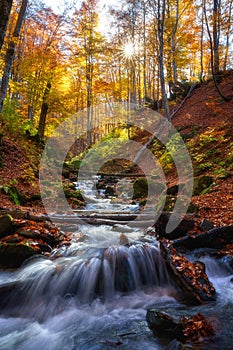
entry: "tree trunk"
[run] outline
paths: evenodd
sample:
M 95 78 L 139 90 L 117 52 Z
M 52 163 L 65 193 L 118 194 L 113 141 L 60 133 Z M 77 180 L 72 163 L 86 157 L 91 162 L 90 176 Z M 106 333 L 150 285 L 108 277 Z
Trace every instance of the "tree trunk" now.
M 13 0 L 0 0 L 0 15 L 1 13 L 0 20 L 0 52 L 3 45 L 6 33 L 8 23 L 12 6 Z
M 165 13 L 165 9 L 166 1 L 164 0 L 162 2 L 162 6 L 160 0 L 158 0 L 158 29 L 159 49 L 159 55 L 158 59 L 159 63 L 159 72 L 161 89 L 162 95 L 162 99 L 165 117 L 169 120 L 170 119 L 170 115 L 168 101 L 166 91 L 166 87 L 164 71 L 164 58 L 163 60 L 164 54 L 164 29 Z
M 44 92 L 43 99 L 40 116 L 38 129 L 38 133 L 39 139 L 43 139 L 44 138 L 44 134 L 46 122 L 46 119 L 49 106 L 48 105 L 48 98 L 51 87 L 51 83 L 49 82 L 48 81 Z
M 211 57 L 211 69 L 215 86 L 218 93 L 224 101 L 229 101 L 231 98 L 224 95 L 218 85 L 216 77 L 215 57 L 214 54 L 214 46 L 213 41 L 210 30 L 207 16 L 206 7 L 206 1 L 204 0 L 204 5 L 203 7 L 207 31 L 209 38 L 210 47 Z
M 233 1 L 231 1 L 229 5 L 228 18 L 226 32 L 226 45 L 224 59 L 223 70 L 226 71 L 227 69 L 228 60 L 230 45 L 230 39 L 232 23 L 231 19 L 232 17 L 232 11 Z
M 220 27 L 220 16 L 221 4 L 221 0 L 214 0 L 213 13 L 213 43 L 214 69 L 214 73 L 217 74 L 219 73 L 219 47 Z
M 143 4 L 143 81 L 144 99 L 144 103 L 147 96 L 147 60 L 146 43 L 146 6 L 144 1 Z
M 15 53 L 16 43 L 17 39 L 19 38 L 20 32 L 23 22 L 25 15 L 28 2 L 28 0 L 22 0 L 22 2 L 18 17 L 12 37 L 12 39 L 9 44 L 6 54 L 5 59 L 5 65 L 0 90 L 0 113 L 1 113 L 8 86 L 13 62 Z
M 201 33 L 200 50 L 200 64 L 201 68 L 200 73 L 200 82 L 203 82 L 203 73 L 204 69 L 203 60 L 203 50 L 204 34 L 204 11 L 203 7 L 204 5 L 202 0 L 202 4 L 201 7 L 202 5 L 201 12 L 202 10 L 201 19 Z

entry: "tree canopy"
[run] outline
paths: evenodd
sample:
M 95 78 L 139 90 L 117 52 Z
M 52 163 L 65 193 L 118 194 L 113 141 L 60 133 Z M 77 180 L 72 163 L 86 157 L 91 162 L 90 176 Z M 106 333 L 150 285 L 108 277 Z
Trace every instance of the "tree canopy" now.
M 0 0 L 1 14 L 0 29 L 1 113 L 1 124 L 13 129 L 17 124 L 22 132 L 28 132 L 41 138 L 51 135 L 55 127 L 65 119 L 83 108 L 88 108 L 88 125 L 81 126 L 89 130 L 95 125 L 92 106 L 103 103 L 127 101 L 142 106 L 146 105 L 162 111 L 167 118 L 172 118 L 168 107 L 173 98 L 182 98 L 193 83 L 214 77 L 217 85 L 218 77 L 221 72 L 231 68 L 232 56 L 231 40 L 232 32 L 232 22 L 231 17 L 233 4 L 233 0 L 143 0 L 139 1 L 121 0 L 116 8 L 109 7 L 107 16 L 110 23 L 111 33 L 104 32 L 101 23 L 103 14 L 97 1 L 87 0 L 73 7 L 64 9 L 63 13 L 56 13 L 41 1 L 36 3 L 25 0 Z M 87 143 L 95 142 L 89 133 Z

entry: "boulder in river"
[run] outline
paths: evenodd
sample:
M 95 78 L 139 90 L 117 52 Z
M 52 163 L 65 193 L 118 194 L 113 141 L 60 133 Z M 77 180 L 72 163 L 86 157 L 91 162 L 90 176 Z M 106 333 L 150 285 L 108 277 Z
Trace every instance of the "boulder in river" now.
M 213 337 L 215 333 L 213 328 L 210 322 L 206 317 L 199 313 L 191 317 L 181 316 L 179 320 L 174 320 L 171 316 L 166 313 L 158 311 L 150 308 L 147 312 L 146 319 L 149 327 L 157 337 L 161 338 L 176 339 L 182 342 L 196 343 L 204 340 L 202 339 Z
M 146 319 L 149 327 L 157 337 L 162 338 L 168 338 L 173 339 L 184 340 L 184 336 L 182 330 L 182 325 L 178 323 L 173 320 L 171 316 L 170 316 L 166 313 L 158 311 L 152 309 L 148 309 L 150 310 L 147 310 Z
M 201 304 L 208 301 L 212 301 L 216 300 L 216 293 L 215 289 L 212 284 L 209 280 L 205 272 L 205 268 L 202 263 L 198 262 L 194 263 L 190 262 L 187 258 L 180 254 L 179 254 L 170 241 L 163 239 L 160 243 L 160 247 L 162 255 L 165 261 L 171 276 L 173 277 L 174 281 L 178 284 L 185 294 L 187 298 L 187 301 L 191 304 Z
M 169 220 L 172 214 L 169 212 L 162 212 L 159 218 L 155 224 L 155 228 L 157 235 L 161 238 L 166 237 L 164 238 L 171 239 L 175 239 L 184 236 L 190 231 L 192 230 L 195 224 L 193 219 L 192 218 L 192 217 L 187 215 L 183 217 L 179 224 L 172 232 L 168 233 L 166 232 L 166 228 Z

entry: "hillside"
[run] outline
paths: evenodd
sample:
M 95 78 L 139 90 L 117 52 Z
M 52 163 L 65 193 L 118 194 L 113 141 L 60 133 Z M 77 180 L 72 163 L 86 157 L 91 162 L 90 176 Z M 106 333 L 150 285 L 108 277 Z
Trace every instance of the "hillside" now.
M 232 179 L 233 167 L 233 118 L 232 114 L 233 106 L 233 98 L 228 102 L 224 102 L 219 96 L 212 81 L 208 81 L 195 88 L 191 95 L 186 101 L 174 117 L 172 121 L 174 125 L 184 138 L 191 155 L 196 176 L 206 175 L 214 177 L 214 184 L 209 191 L 210 192 L 192 197 L 192 202 L 199 207 L 198 215 L 202 218 L 208 219 L 217 225 L 222 225 L 233 224 L 233 183 Z M 1 139 L 1 151 L 2 167 L 0 170 L 0 187 L 1 185 L 0 198 L 1 202 L 0 207 L 13 207 L 22 205 L 33 210 L 44 210 L 38 198 L 39 197 L 38 174 L 38 168 L 41 150 L 32 140 L 11 140 L 11 135 L 4 135 Z M 220 84 L 222 91 L 226 96 L 233 97 L 233 72 L 229 71 L 223 78 Z M 167 175 L 168 182 L 171 186 L 175 181 L 174 173 L 171 170 Z M 180 104 L 178 101 L 176 107 Z
M 219 96 L 214 86 L 213 81 L 209 81 L 196 88 L 178 113 L 174 116 L 173 123 L 177 129 L 182 129 L 182 133 L 188 133 L 195 130 L 192 140 L 197 149 L 197 152 L 204 154 L 203 160 L 200 162 L 203 168 L 203 173 L 214 176 L 215 180 L 215 185 L 210 192 L 199 196 L 194 196 L 192 200 L 200 208 L 199 213 L 200 217 L 211 220 L 214 224 L 219 225 L 233 224 L 233 123 L 233 98 L 228 102 L 224 102 Z M 233 71 L 229 71 L 224 77 L 222 81 L 219 85 L 225 96 L 233 97 Z M 200 134 L 202 137 L 200 141 Z

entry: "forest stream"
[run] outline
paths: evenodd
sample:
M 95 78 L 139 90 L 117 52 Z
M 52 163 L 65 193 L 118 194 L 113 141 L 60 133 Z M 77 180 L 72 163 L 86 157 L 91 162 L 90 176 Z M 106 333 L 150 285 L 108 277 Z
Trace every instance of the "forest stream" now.
M 167 312 L 172 316 L 183 315 L 192 315 L 200 312 L 211 320 L 217 336 L 208 341 L 202 341 L 195 345 L 195 349 L 232 349 L 233 337 L 233 326 L 232 305 L 233 301 L 232 270 L 224 260 L 217 260 L 205 254 L 201 259 L 198 251 L 192 252 L 188 257 L 191 261 L 197 258 L 205 263 L 207 275 L 217 291 L 217 301 L 199 306 L 186 306 L 179 298 L 179 291 L 169 275 L 159 249 L 158 243 L 154 237 L 147 236 L 142 228 L 131 225 L 87 225 L 83 222 L 73 234 L 72 244 L 52 251 L 49 257 L 32 257 L 20 269 L 1 271 L 0 276 L 0 290 L 7 288 L 7 297 L 1 303 L 0 328 L 0 350 L 37 350 L 41 349 L 52 350 L 106 350 L 116 348 L 127 350 L 146 349 L 160 350 L 165 349 L 171 350 L 180 349 L 178 340 L 158 340 L 147 326 L 146 315 L 148 307 Z M 111 203 L 111 199 L 97 198 L 90 181 L 85 181 L 80 186 L 85 195 L 92 199 L 82 212 L 86 213 L 134 214 L 139 210 L 137 204 Z M 80 232 L 83 233 L 80 241 Z

